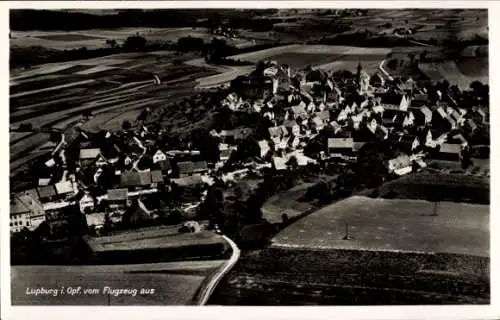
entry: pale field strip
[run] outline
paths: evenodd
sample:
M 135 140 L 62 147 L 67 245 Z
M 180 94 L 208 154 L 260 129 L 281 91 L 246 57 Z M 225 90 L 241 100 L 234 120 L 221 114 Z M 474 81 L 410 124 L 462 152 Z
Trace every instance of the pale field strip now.
M 84 84 L 86 84 L 94 82 L 96 80 L 90 79 L 89 80 L 85 80 L 79 81 L 57 86 L 40 89 L 28 91 L 23 92 L 10 95 L 10 98 L 14 98 L 23 97 L 29 95 L 45 92 L 52 91 L 65 88 L 68 88 Z
M 330 249 L 408 251 L 465 254 L 484 256 L 489 256 L 489 205 L 447 202 L 438 202 L 438 216 L 429 216 L 433 211 L 434 203 L 421 200 L 395 199 L 374 199 L 358 196 L 354 196 L 321 209 L 287 227 L 273 239 L 274 246 Z M 347 241 L 342 239 L 345 235 L 345 222 L 349 222 L 349 230 L 352 240 Z M 474 215 L 469 214 L 474 211 Z
M 45 74 L 45 75 L 29 77 L 24 78 L 16 80 L 11 80 L 10 82 L 10 86 L 14 86 L 30 82 L 41 81 L 56 79 L 60 78 L 62 76 L 59 74 Z M 62 70 L 62 71 L 66 69 L 66 68 Z
M 288 52 L 292 52 L 296 49 L 303 46 L 299 44 L 291 44 L 293 45 L 288 45 L 272 48 L 262 50 L 254 52 L 245 53 L 237 55 L 231 56 L 228 58 L 235 60 L 240 60 L 244 61 L 257 62 L 270 56 L 275 55 L 282 53 Z
M 391 52 L 391 48 L 368 48 L 360 47 L 344 46 L 322 45 L 304 45 L 289 51 L 291 53 L 301 53 L 324 54 L 334 54 L 357 55 L 361 55 L 365 54 L 370 55 L 374 54 L 375 55 L 385 55 Z
M 132 92 L 135 93 L 139 90 L 146 87 L 150 86 L 152 82 L 152 80 L 143 80 L 145 81 L 132 82 L 124 84 L 117 88 L 108 89 L 106 90 L 96 91 L 95 93 L 96 95 L 109 94 L 116 94 L 117 92 L 124 93 Z
M 351 71 L 351 72 L 356 70 L 359 63 L 358 61 L 344 61 L 341 60 L 321 65 L 313 66 L 312 69 L 316 70 L 318 69 L 326 71 L 330 71 L 347 70 Z M 381 60 L 371 61 L 361 61 L 363 68 L 370 74 L 376 72 L 380 63 Z
M 29 135 L 31 133 L 19 132 L 10 132 L 9 134 L 9 138 L 10 140 L 14 140 L 22 138 Z
M 228 71 L 224 73 L 216 75 L 196 79 L 199 88 L 213 86 L 228 82 L 232 80 L 238 76 L 244 75 L 250 73 L 256 67 L 252 66 L 245 66 L 237 69 Z
M 37 68 L 22 72 L 22 74 L 17 76 L 11 77 L 11 80 L 18 81 L 16 80 L 23 79 L 29 77 L 36 76 L 42 74 L 48 74 L 61 71 L 72 67 L 77 63 L 51 63 L 49 64 L 45 64 L 38 67 Z
M 75 73 L 75 74 L 80 75 L 87 75 L 100 72 L 102 71 L 106 71 L 112 69 L 116 69 L 112 66 L 106 65 L 100 65 L 81 71 Z

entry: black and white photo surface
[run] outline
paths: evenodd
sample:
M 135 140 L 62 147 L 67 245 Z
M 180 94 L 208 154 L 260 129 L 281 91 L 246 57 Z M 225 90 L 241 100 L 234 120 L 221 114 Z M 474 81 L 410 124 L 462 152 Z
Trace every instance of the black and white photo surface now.
M 64 306 L 207 305 L 276 306 L 331 305 L 490 305 L 490 126 L 488 9 L 331 9 L 92 9 L 10 10 L 10 81 L 9 92 L 11 301 L 13 306 L 52 305 Z

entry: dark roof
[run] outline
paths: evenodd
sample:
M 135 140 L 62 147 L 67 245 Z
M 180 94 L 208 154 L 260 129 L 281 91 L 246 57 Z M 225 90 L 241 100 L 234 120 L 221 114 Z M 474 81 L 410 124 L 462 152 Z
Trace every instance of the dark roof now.
M 54 196 L 57 194 L 54 185 L 47 185 L 49 186 L 44 186 L 38 187 L 38 193 L 41 199 L 42 198 L 46 198 Z

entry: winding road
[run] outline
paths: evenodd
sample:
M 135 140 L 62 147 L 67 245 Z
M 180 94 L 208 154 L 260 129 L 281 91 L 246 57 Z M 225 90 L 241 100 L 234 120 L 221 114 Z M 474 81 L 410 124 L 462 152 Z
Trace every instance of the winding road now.
M 222 279 L 234 266 L 237 262 L 240 256 L 241 251 L 237 246 L 231 239 L 224 235 L 223 236 L 224 240 L 231 246 L 232 252 L 231 257 L 217 269 L 215 271 L 212 275 L 208 276 L 202 284 L 198 291 L 195 295 L 193 299 L 193 305 L 205 305 L 215 289 L 218 284 Z

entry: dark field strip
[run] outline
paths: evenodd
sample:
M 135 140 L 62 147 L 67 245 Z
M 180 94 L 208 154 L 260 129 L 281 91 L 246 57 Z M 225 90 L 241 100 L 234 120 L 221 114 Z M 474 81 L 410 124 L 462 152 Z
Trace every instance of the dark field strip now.
M 74 75 L 74 73 L 75 73 L 93 68 L 96 66 L 90 65 L 75 65 L 69 68 L 54 72 L 51 74 L 56 74 L 78 76 L 84 76 L 82 75 Z
M 302 288 L 298 288 L 293 283 L 259 282 L 249 289 L 244 286 L 235 287 L 226 287 L 225 283 L 221 283 L 209 300 L 208 305 L 215 305 L 278 306 L 325 305 L 427 305 L 458 304 L 490 304 L 489 298 L 477 298 L 451 293 L 440 293 L 406 289 L 397 289 L 386 287 L 372 287 L 363 285 L 355 286 L 328 286 L 313 284 L 307 284 Z
M 324 251 L 281 249 L 267 249 L 254 252 L 247 252 L 219 285 L 210 300 L 208 304 L 223 305 L 359 305 L 408 304 L 486 304 L 490 302 L 489 259 L 455 255 L 433 255 L 387 252 L 369 252 L 338 250 Z
M 461 274 L 464 279 L 469 278 L 476 282 L 485 277 L 489 277 L 489 258 L 450 254 L 428 254 L 393 252 L 349 250 L 315 250 L 270 248 L 243 255 L 234 270 L 240 272 L 250 273 L 254 272 L 263 273 L 287 272 L 328 274 L 341 272 L 346 273 L 360 273 L 364 272 L 377 273 L 389 273 L 395 275 L 404 275 L 413 274 L 424 269 L 429 270 L 449 271 Z
M 52 35 L 46 35 L 36 36 L 36 39 L 37 38 L 56 41 L 73 41 L 90 40 L 94 40 L 101 39 L 105 40 L 105 38 L 98 37 L 79 34 L 56 34 Z
M 113 67 L 113 69 L 111 69 L 100 71 L 90 74 L 93 78 L 102 78 L 119 75 L 122 76 L 126 76 L 130 78 L 130 82 L 139 81 L 143 80 L 146 74 L 150 77 L 152 77 L 152 75 L 148 73 L 142 72 L 139 70 L 132 70 L 120 68 L 117 68 Z
M 63 75 L 58 76 L 60 77 L 49 79 L 43 80 L 39 80 L 35 79 L 21 83 L 17 85 L 10 87 L 10 94 L 14 94 L 26 91 L 36 90 L 41 89 L 62 85 L 87 79 L 86 77 L 79 77 Z M 43 93 L 46 94 L 48 93 Z

